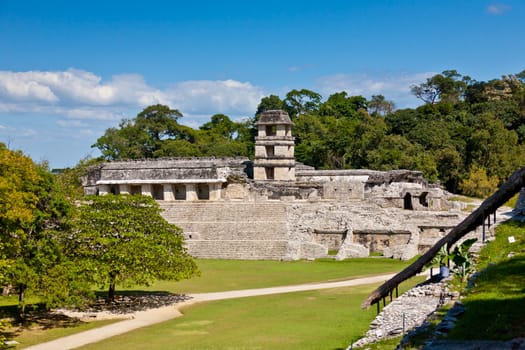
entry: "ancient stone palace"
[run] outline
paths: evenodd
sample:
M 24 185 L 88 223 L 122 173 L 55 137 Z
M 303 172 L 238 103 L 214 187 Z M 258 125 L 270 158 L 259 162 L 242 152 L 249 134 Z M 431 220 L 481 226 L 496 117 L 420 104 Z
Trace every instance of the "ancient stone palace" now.
M 253 161 L 242 157 L 214 158 L 171 158 L 107 162 L 92 168 L 84 180 L 85 192 L 89 194 L 141 194 L 151 196 L 157 200 L 163 209 L 163 215 L 167 220 L 183 229 L 188 250 L 192 255 L 202 258 L 254 259 L 312 259 L 336 255 L 339 259 L 380 254 L 389 257 L 408 259 L 426 250 L 464 217 L 457 203 L 448 201 L 446 192 L 437 186 L 430 186 L 418 171 L 398 170 L 385 172 L 368 170 L 318 170 L 295 161 L 291 120 L 285 111 L 271 110 L 261 114 L 256 124 L 258 134 L 255 140 L 255 153 Z

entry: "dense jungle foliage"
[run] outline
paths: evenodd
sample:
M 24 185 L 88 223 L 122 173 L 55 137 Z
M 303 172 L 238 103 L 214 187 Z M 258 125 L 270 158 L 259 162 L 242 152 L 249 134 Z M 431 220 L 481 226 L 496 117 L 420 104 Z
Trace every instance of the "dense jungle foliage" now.
M 320 94 L 306 89 L 289 91 L 283 99 L 273 94 L 262 99 L 254 117 L 241 121 L 234 121 L 224 114 L 213 115 L 210 121 L 196 129 L 180 124 L 181 112 L 167 106 L 157 105 L 148 107 L 131 120 L 123 120 L 117 128 L 109 128 L 93 146 L 99 148 L 104 159 L 112 160 L 175 156 L 253 156 L 255 130 L 253 125 L 259 113 L 269 109 L 285 109 L 294 123 L 294 135 L 296 139 L 296 160 L 320 169 L 366 168 L 379 170 L 402 169 L 421 170 L 426 178 L 433 182 L 438 181 L 451 192 L 482 197 L 488 195 L 515 170 L 525 164 L 525 71 L 489 81 L 476 81 L 452 69 L 436 75 L 417 85 L 411 86 L 412 93 L 424 102 L 417 108 L 395 109 L 395 104 L 381 95 L 375 95 L 368 100 L 362 96 L 350 96 L 345 92 L 334 93 L 324 100 Z

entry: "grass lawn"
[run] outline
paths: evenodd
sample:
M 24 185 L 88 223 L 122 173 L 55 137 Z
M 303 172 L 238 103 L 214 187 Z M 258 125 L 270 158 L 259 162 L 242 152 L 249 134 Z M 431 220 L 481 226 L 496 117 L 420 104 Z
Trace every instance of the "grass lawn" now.
M 177 282 L 159 281 L 148 287 L 117 288 L 117 292 L 121 290 L 165 291 L 175 293 L 198 293 L 245 289 L 259 288 L 317 282 L 341 280 L 379 274 L 396 272 L 408 266 L 409 262 L 391 259 L 375 258 L 361 258 L 338 261 L 331 259 L 323 259 L 312 261 L 303 260 L 290 262 L 270 261 L 209 260 L 205 259 L 196 260 L 202 276 Z
M 467 291 L 466 298 L 462 301 L 468 309 L 451 333 L 449 337 L 453 339 L 482 339 L 505 340 L 525 336 L 525 223 L 514 221 L 509 221 L 498 226 L 496 230 L 496 240 L 485 246 L 480 255 L 479 268 L 487 267 L 475 281 L 475 285 Z M 516 243 L 510 243 L 508 239 L 512 235 Z
M 85 350 L 92 349 L 137 349 L 159 350 L 174 349 L 227 349 L 231 350 L 240 349 L 246 350 L 251 349 L 345 349 L 351 342 L 356 340 L 366 332 L 369 323 L 376 315 L 376 309 L 361 310 L 360 304 L 377 285 L 322 290 L 236 299 L 197 304 L 183 310 L 185 316 L 164 323 L 144 328 L 94 344 L 79 348 Z M 401 286 L 402 292 L 422 279 L 414 278 Z
M 136 293 L 142 291 L 166 291 L 176 293 L 199 293 L 275 286 L 346 279 L 399 271 L 410 263 L 391 259 L 373 258 L 351 259 L 341 261 L 336 261 L 331 259 L 311 261 L 282 262 L 274 261 L 205 260 L 197 260 L 202 276 L 188 280 L 176 282 L 159 281 L 148 287 L 117 289 L 117 293 Z M 25 331 L 16 340 L 25 344 L 45 341 L 85 330 L 89 327 L 98 327 L 101 323 L 83 324 L 71 325 L 67 327 L 43 330 Z M 352 299 L 356 307 L 355 312 L 362 317 L 366 312 L 360 311 L 359 305 L 370 289 L 355 297 L 350 295 L 355 291 L 346 293 L 339 299 Z M 10 307 L 14 309 L 17 301 L 15 297 L 0 297 L 0 306 L 5 310 Z M 327 293 L 318 291 L 307 297 L 321 300 L 335 298 L 338 292 Z M 303 312 L 303 305 L 296 306 L 298 310 L 286 311 L 290 313 Z M 204 307 L 204 303 L 187 311 L 190 313 Z M 335 306 L 328 314 L 340 312 L 340 306 Z M 294 300 L 293 293 L 281 298 Z M 266 307 L 261 312 L 266 313 L 270 307 Z M 322 318 L 313 320 L 318 324 Z M 281 300 L 279 296 L 274 296 L 275 300 Z M 226 302 L 216 304 L 226 305 L 230 302 Z M 368 321 L 362 323 L 365 329 Z M 343 335 L 349 335 L 346 328 Z M 260 300 L 265 299 L 261 297 L 253 299 Z M 241 301 L 229 301 L 234 304 Z M 349 310 L 345 305 L 344 312 Z M 245 323 L 242 319 L 236 322 Z M 272 297 L 265 297 L 272 301 Z M 26 340 L 33 337 L 35 340 Z
M 9 330 L 15 334 L 20 334 L 17 336 L 12 336 L 8 338 L 21 343 L 15 347 L 9 349 L 20 349 L 49 341 L 63 337 L 80 332 L 103 326 L 120 321 L 114 319 L 112 320 L 107 320 L 88 322 L 82 322 L 78 321 L 67 325 L 61 325 L 57 324 L 51 325 L 49 321 L 47 325 L 38 325 L 36 324 L 28 328 L 22 329 L 24 330 L 16 329 Z

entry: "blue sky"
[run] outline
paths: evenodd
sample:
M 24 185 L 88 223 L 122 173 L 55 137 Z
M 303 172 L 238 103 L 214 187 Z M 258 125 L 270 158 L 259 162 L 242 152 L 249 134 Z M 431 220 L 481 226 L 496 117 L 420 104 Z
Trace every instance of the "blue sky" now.
M 331 93 L 342 91 L 368 98 L 375 94 L 382 94 L 399 108 L 416 106 L 420 103 L 410 94 L 410 87 L 443 70 L 454 69 L 477 80 L 488 80 L 525 70 L 525 37 L 523 33 L 525 2 L 521 0 L 361 1 L 307 1 L 225 1 L 44 1 L 0 0 L 0 141 L 31 156 L 36 161 L 48 161 L 51 167 L 73 166 L 85 156 L 98 156 L 98 151 L 89 147 L 110 127 L 117 127 L 122 118 L 132 118 L 148 105 L 162 103 L 178 109 L 185 115 L 180 122 L 196 127 L 207 121 L 214 113 L 224 113 L 235 119 L 252 117 L 261 98 L 270 94 L 285 95 L 288 90 L 305 88 L 320 92 L 326 99 Z

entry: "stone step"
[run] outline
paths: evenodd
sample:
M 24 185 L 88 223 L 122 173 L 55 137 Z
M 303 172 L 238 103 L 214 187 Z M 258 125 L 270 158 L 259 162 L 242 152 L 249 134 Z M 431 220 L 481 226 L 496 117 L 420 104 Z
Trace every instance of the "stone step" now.
M 286 210 L 284 204 L 279 202 L 272 203 L 242 202 L 205 202 L 201 203 L 189 202 L 180 203 L 176 202 L 164 202 L 160 204 L 163 211 L 162 215 L 169 221 L 199 221 L 203 220 L 210 221 L 236 221 L 256 218 L 261 221 L 286 221 Z
M 250 240 L 254 239 L 263 240 L 279 240 L 286 239 L 288 233 L 286 223 L 266 222 L 196 222 L 192 223 L 176 223 L 185 233 L 191 232 L 195 238 L 201 239 L 224 240 Z
M 193 256 L 199 258 L 230 259 L 255 260 L 279 260 L 285 258 L 288 245 L 287 241 L 251 240 L 252 241 L 234 240 L 189 240 L 185 242 L 189 253 Z

